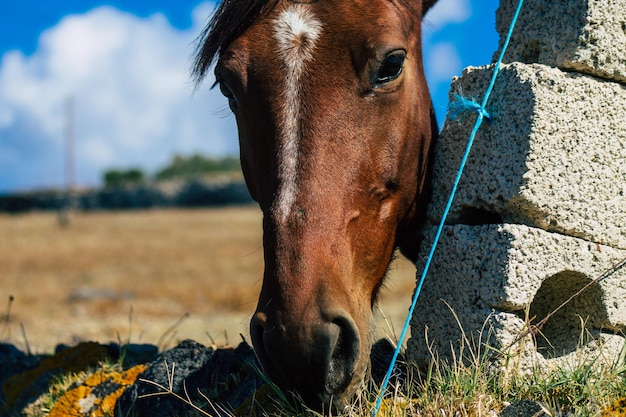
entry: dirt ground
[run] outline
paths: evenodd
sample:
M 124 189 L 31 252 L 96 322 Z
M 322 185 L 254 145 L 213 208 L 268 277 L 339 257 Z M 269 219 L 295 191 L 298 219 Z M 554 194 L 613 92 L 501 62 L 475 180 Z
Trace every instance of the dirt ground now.
M 22 349 L 38 353 L 50 352 L 58 343 L 72 344 L 81 341 L 151 343 L 166 348 L 187 337 L 204 344 L 237 344 L 241 334 L 249 341 L 248 322 L 255 308 L 263 271 L 261 216 L 258 208 L 252 206 L 226 209 L 163 210 L 86 213 L 73 213 L 68 227 L 60 227 L 56 213 L 51 212 L 16 215 L 0 215 L 0 342 L 12 342 Z M 400 257 L 392 266 L 379 305 L 391 322 L 391 326 L 377 313 L 378 336 L 398 334 L 405 318 L 414 286 L 415 269 L 409 262 Z

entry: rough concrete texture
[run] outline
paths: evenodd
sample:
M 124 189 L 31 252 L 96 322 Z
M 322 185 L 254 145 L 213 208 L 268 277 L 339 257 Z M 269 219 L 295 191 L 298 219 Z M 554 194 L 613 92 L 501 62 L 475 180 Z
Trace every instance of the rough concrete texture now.
M 527 0 L 524 4 L 509 47 L 506 53 L 504 62 L 520 61 L 526 63 L 539 63 L 560 68 L 589 74 L 599 77 L 626 83 L 626 0 L 588 0 L 582 1 L 560 0 Z M 500 48 L 501 48 L 519 0 L 501 0 L 496 16 L 497 29 L 501 37 Z
M 565 72 L 543 65 L 514 63 L 504 66 L 497 80 L 487 109 L 494 115 L 491 122 L 484 123 L 478 133 L 452 207 L 447 223 L 452 224 L 518 223 L 581 238 L 626 250 L 626 113 L 626 86 L 616 83 L 604 82 L 589 76 Z M 438 225 L 475 120 L 475 114 L 453 121 L 447 120 L 437 147 L 433 186 L 434 192 L 428 215 L 430 221 Z M 481 99 L 491 76 L 490 67 L 467 68 L 461 77 L 453 82 L 452 91 L 460 91 L 466 97 Z
M 445 227 L 411 322 L 412 338 L 408 341 L 407 356 L 421 364 L 428 363 L 434 351 L 439 358 L 452 358 L 452 349 L 458 353 L 462 338 L 462 329 L 475 347 L 485 343 L 497 347 L 508 347 L 526 327 L 526 317 L 534 318 L 531 323 L 536 324 L 568 298 L 607 269 L 626 256 L 626 251 L 521 225 L 505 224 L 476 226 L 458 225 Z M 536 361 L 527 363 L 561 361 L 580 353 L 581 320 L 586 324 L 586 351 L 604 346 L 611 357 L 615 357 L 624 344 L 623 333 L 626 327 L 626 269 L 622 269 L 590 287 L 550 319 L 535 340 L 536 344 L 526 343 L 524 357 L 530 352 Z M 424 243 L 424 248 L 430 248 L 435 231 L 432 227 Z M 423 269 L 427 253 L 423 253 L 418 265 L 418 272 Z

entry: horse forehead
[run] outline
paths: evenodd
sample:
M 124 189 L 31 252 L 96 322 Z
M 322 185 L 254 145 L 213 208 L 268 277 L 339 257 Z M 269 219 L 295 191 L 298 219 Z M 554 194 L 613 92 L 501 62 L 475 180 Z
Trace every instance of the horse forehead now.
M 272 67 L 274 63 L 282 66 L 282 60 L 276 61 L 276 52 L 284 52 L 287 48 L 291 52 L 301 52 L 306 57 L 314 51 L 328 51 L 335 47 L 353 48 L 383 45 L 401 37 L 407 38 L 414 31 L 418 15 L 396 0 L 317 0 L 313 1 L 293 0 L 279 0 L 269 7 L 238 37 L 234 39 L 225 51 L 240 49 L 248 59 L 262 64 L 259 69 Z
M 274 21 L 274 33 L 280 53 L 287 64 L 291 64 L 310 59 L 318 39 L 322 31 L 323 25 L 310 8 L 305 4 L 293 4 L 281 11 Z
M 390 29 L 394 26 L 403 25 L 418 18 L 414 11 L 394 0 L 314 0 L 310 1 L 296 0 L 284 0 L 278 2 L 264 18 L 271 18 L 275 22 L 287 23 L 298 29 L 316 32 L 318 24 L 323 26 L 325 32 L 343 35 L 350 31 L 371 33 L 384 28 Z M 380 36 L 385 34 L 377 32 Z

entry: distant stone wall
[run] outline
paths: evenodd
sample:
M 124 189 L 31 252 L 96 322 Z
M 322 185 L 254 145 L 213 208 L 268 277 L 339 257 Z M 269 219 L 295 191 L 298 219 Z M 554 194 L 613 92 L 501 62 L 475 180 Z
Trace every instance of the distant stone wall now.
M 526 0 L 488 106 L 494 120 L 481 125 L 411 323 L 412 338 L 408 343 L 408 356 L 419 363 L 429 362 L 434 352 L 439 358 L 451 358 L 461 345 L 462 330 L 469 339 L 501 348 L 509 346 L 526 327 L 528 318 L 537 323 L 579 289 L 626 256 L 626 12 L 626 0 Z M 604 351 L 614 356 L 623 346 L 626 327 L 626 267 L 591 287 L 549 320 L 539 336 L 524 338 L 522 360 L 537 364 L 565 360 L 581 352 Z M 431 223 L 418 265 L 419 278 L 446 203 L 476 115 L 457 121 L 446 120 L 436 152 L 433 199 L 427 213 Z M 454 80 L 450 91 L 481 100 L 492 73 L 492 66 L 465 69 L 462 77 Z M 518 0 L 502 0 L 497 13 L 497 30 L 504 39 Z M 588 329 L 581 347 L 581 319 Z
M 197 179 L 195 180 L 148 184 L 77 191 L 71 196 L 69 204 L 72 209 L 88 211 L 93 210 L 107 210 L 142 209 L 164 207 L 205 207 L 231 205 L 248 204 L 253 202 L 243 181 L 213 181 Z M 39 210 L 58 210 L 68 205 L 68 199 L 63 191 L 41 191 L 0 196 L 0 212 L 11 213 Z

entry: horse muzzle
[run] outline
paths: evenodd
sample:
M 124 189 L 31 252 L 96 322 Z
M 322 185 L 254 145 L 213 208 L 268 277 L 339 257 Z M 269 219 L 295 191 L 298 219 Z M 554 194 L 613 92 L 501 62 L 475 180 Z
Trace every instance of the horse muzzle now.
M 310 407 L 318 410 L 332 407 L 340 411 L 350 398 L 356 386 L 362 379 L 366 369 L 369 352 L 363 352 L 362 341 L 359 330 L 354 321 L 346 312 L 340 311 L 333 314 L 324 314 L 316 320 L 304 317 L 299 320 L 286 320 L 278 314 L 269 315 L 262 311 L 257 311 L 251 320 L 251 335 L 254 348 L 267 376 L 285 392 L 297 395 Z

